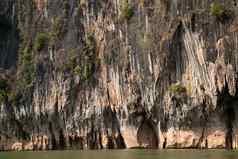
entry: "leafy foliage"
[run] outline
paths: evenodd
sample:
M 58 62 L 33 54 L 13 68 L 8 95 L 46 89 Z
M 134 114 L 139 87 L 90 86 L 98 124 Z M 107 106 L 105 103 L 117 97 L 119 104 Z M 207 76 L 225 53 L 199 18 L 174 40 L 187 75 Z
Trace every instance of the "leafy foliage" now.
M 180 84 L 173 84 L 169 87 L 169 91 L 173 93 L 179 94 L 187 92 L 186 88 Z
M 95 66 L 97 61 L 96 58 L 96 42 L 94 37 L 93 34 L 89 34 L 86 38 L 86 45 L 84 49 L 83 56 L 84 54 L 84 62 L 82 68 L 83 66 L 82 71 L 83 71 L 82 73 L 83 77 L 82 75 L 83 80 L 87 81 L 87 80 L 91 79 L 92 75 L 93 75 Z
M 128 0 L 124 0 L 124 2 L 122 6 L 121 19 L 124 20 L 128 21 L 133 17 L 134 13 L 134 12 L 133 8 L 129 5 Z
M 71 49 L 68 51 L 67 60 L 66 58 L 67 62 L 64 67 L 65 70 L 72 72 L 77 65 L 77 53 L 75 49 Z
M 51 44 L 53 44 L 59 39 L 60 39 L 64 31 L 63 29 L 64 27 L 63 28 L 64 24 L 63 19 L 60 17 L 55 17 L 53 20 L 52 29 L 49 35 L 50 35 L 50 40 Z
M 40 51 L 44 48 L 45 48 L 49 41 L 49 35 L 46 33 L 38 33 L 36 37 L 35 43 L 34 44 L 34 48 L 36 51 Z
M 220 17 L 223 16 L 224 12 L 225 14 L 225 10 L 224 7 L 219 3 L 212 3 L 210 9 L 211 16 L 212 15 L 216 17 Z
M 66 61 L 62 67 L 61 69 L 65 72 L 69 73 L 74 76 L 79 76 L 80 80 L 84 82 L 87 82 L 93 80 L 93 75 L 95 71 L 96 66 L 97 66 L 99 61 L 96 57 L 96 42 L 93 34 L 89 34 L 86 38 L 85 41 L 85 45 L 81 53 L 77 53 L 78 50 L 76 49 L 70 49 L 67 54 Z
M 14 81 L 15 87 L 10 93 L 9 96 L 9 100 L 10 100 L 12 104 L 17 105 L 17 104 L 20 100 L 28 99 L 29 99 L 29 96 L 32 92 L 33 85 L 36 77 L 36 71 L 34 61 L 34 57 L 32 49 L 32 45 L 28 42 L 27 37 L 24 42 L 22 44 L 20 50 L 20 58 L 19 62 L 17 78 L 15 82 Z M 21 99 L 21 96 L 24 96 L 24 99 L 23 98 Z
M 33 85 L 33 81 L 35 77 L 35 66 L 33 61 L 33 57 L 32 53 L 28 47 L 27 47 L 23 50 L 21 58 L 22 65 L 21 66 L 21 77 L 19 82 L 20 82 L 19 84 L 23 87 L 28 87 Z
M 212 3 L 210 9 L 210 13 L 211 15 L 216 17 L 216 19 L 222 23 L 224 23 L 230 20 L 230 18 L 231 20 L 234 14 L 234 12 L 230 9 L 225 8 L 225 6 L 220 4 L 221 3 Z
M 81 68 L 78 64 L 74 69 L 74 75 L 79 76 L 81 75 Z

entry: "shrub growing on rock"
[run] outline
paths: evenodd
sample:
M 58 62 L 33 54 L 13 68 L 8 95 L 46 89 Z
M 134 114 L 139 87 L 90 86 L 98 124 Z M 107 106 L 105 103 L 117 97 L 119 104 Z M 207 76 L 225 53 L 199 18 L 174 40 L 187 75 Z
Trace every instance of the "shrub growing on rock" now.
M 232 16 L 232 12 L 231 10 L 227 10 L 222 4 L 218 3 L 212 3 L 210 7 L 210 14 L 215 17 L 216 17 L 217 20 L 223 23 L 230 19 Z
M 169 87 L 169 91 L 175 94 L 177 94 L 186 93 L 187 91 L 185 87 L 180 84 L 173 84 Z
M 125 0 L 122 6 L 121 19 L 124 20 L 129 21 L 132 17 L 134 14 L 134 10 L 133 9 L 129 4 L 127 0 Z
M 212 3 L 210 8 L 210 12 L 212 16 L 219 17 L 221 17 L 224 13 L 225 11 L 224 6 L 223 6 L 219 3 Z
M 47 33 L 38 33 L 36 37 L 36 39 L 34 45 L 35 50 L 40 51 L 44 48 L 45 48 L 49 40 L 49 37 Z
M 57 40 L 61 39 L 63 34 L 64 34 L 64 22 L 62 18 L 60 17 L 56 17 L 53 19 L 51 32 L 49 34 L 50 43 L 51 45 L 55 44 Z

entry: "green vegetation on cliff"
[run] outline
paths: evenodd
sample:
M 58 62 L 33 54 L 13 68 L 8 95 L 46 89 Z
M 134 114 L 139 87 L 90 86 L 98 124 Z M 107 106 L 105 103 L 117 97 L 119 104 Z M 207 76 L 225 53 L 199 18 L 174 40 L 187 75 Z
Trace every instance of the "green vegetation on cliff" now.
M 223 15 L 225 12 L 224 6 L 223 6 L 219 3 L 212 3 L 210 9 L 211 16 L 212 15 L 218 17 L 224 16 Z
M 169 87 L 169 91 L 173 93 L 178 94 L 185 93 L 187 91 L 185 87 L 180 84 L 173 84 Z
M 130 5 L 128 1 L 129 0 L 124 0 L 122 6 L 121 15 L 120 19 L 121 17 L 121 20 L 124 20 L 129 21 L 132 17 L 134 15 L 134 11 L 132 7 Z
M 216 17 L 217 20 L 223 23 L 228 21 L 228 20 L 232 19 L 234 13 L 233 13 L 232 9 L 228 8 L 227 8 L 223 5 L 220 3 L 215 2 L 211 4 L 210 9 L 210 14 L 215 17 Z
M 51 28 L 52 27 L 50 34 L 49 32 L 50 38 L 50 44 L 52 45 L 56 43 L 58 39 L 59 40 L 61 38 L 64 31 L 64 22 L 62 18 L 58 16 L 59 17 L 54 17 L 53 20 Z
M 21 74 L 19 80 L 19 85 L 23 88 L 25 88 L 33 85 L 33 81 L 35 77 L 35 66 L 34 64 L 32 52 L 31 53 L 30 48 L 26 47 L 23 51 L 21 55 Z
M 36 37 L 36 39 L 34 45 L 34 49 L 38 51 L 40 51 L 47 46 L 47 45 L 49 41 L 49 35 L 46 33 L 38 33 Z
M 86 45 L 83 51 L 84 58 L 84 62 L 82 64 L 82 80 L 86 81 L 92 79 L 92 76 L 95 71 L 95 68 L 98 63 L 98 61 L 96 55 L 96 43 L 95 38 L 93 34 L 89 34 L 86 38 Z
M 89 81 L 91 80 L 95 71 L 95 69 L 99 63 L 99 61 L 96 56 L 96 42 L 93 34 L 90 34 L 86 36 L 85 41 L 85 46 L 82 50 L 82 52 L 76 48 L 70 49 L 67 52 L 66 63 L 62 66 L 61 67 L 62 71 L 65 71 L 75 76 L 79 76 L 81 81 L 85 81 L 83 82 Z

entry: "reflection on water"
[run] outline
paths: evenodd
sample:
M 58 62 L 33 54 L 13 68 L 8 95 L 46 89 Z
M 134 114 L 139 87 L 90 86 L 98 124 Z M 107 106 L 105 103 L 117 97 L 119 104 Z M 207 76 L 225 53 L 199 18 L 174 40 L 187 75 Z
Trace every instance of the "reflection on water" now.
M 238 159 L 238 151 L 214 150 L 112 150 L 104 150 L 100 151 L 63 151 L 35 152 L 1 152 L 0 155 L 0 159 Z

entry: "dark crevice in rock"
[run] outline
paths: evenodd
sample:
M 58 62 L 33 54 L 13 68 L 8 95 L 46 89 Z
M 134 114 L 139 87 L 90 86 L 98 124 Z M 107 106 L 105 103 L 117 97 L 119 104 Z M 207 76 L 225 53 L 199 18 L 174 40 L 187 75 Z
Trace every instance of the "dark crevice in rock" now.
M 191 29 L 194 33 L 195 32 L 196 26 L 196 14 L 193 13 L 191 19 Z
M 207 129 L 207 124 L 209 120 L 209 104 L 208 106 L 209 101 L 206 101 L 210 99 L 206 98 L 206 95 L 205 95 L 202 102 L 201 107 L 202 107 L 200 119 L 200 125 L 202 129 L 202 133 L 200 137 L 196 146 L 196 148 L 202 148 L 202 145 L 201 145 L 204 140 L 207 141 L 206 138 L 206 134 L 205 136 Z M 202 86 L 201 89 L 203 92 L 203 94 L 205 94 L 205 90 Z
M 94 131 L 93 128 L 90 133 L 88 133 L 87 137 L 87 141 L 88 145 L 87 143 L 89 149 L 99 149 L 101 144 L 99 139 L 99 135 L 98 131 Z
M 114 148 L 122 149 L 126 148 L 126 144 L 123 137 L 121 133 L 119 120 L 118 117 L 118 115 L 120 118 L 120 112 L 119 112 L 119 116 L 115 109 L 114 107 L 113 109 L 109 106 L 107 106 L 103 111 L 103 119 L 106 130 L 107 129 L 106 133 L 107 139 L 107 148 L 110 149 L 116 149 Z
M 108 140 L 107 143 L 107 148 L 110 149 L 114 149 L 115 147 L 114 143 L 113 138 L 112 136 L 108 136 L 107 139 Z
M 235 108 L 238 101 L 238 97 L 237 94 L 234 96 L 230 95 L 229 90 L 228 83 L 226 80 L 225 85 L 221 92 L 218 91 L 217 105 L 221 112 L 221 115 L 224 120 L 226 128 L 225 145 L 226 148 L 229 149 L 233 149 L 233 139 L 234 133 L 233 135 L 234 122 L 236 118 L 235 113 Z M 236 91 L 237 93 L 237 90 Z
M 205 136 L 205 128 L 203 128 L 202 133 L 202 135 L 200 137 L 196 146 L 196 148 L 201 148 L 202 146 L 201 145 L 204 140 Z
M 57 150 L 58 148 L 58 147 L 55 135 L 54 134 L 53 132 L 51 135 L 51 150 Z
M 83 138 L 77 135 L 75 137 L 75 141 L 74 139 L 73 143 L 76 149 L 84 149 L 83 142 Z
M 71 135 L 68 136 L 68 139 L 69 149 L 84 149 L 84 145 L 83 147 L 84 144 L 84 140 L 83 137 L 79 137 L 81 136 L 71 134 Z
M 51 150 L 57 150 L 58 147 L 55 135 L 53 131 L 52 125 L 51 121 L 49 124 L 49 129 L 51 141 Z
M 116 138 L 117 149 L 125 149 L 126 148 L 126 144 L 122 135 L 121 134 L 120 132 L 119 134 Z
M 237 6 L 237 1 L 235 0 L 233 0 L 234 6 Z
M 226 120 L 226 129 L 227 129 L 225 141 L 226 147 L 228 149 L 233 149 L 233 126 L 235 118 L 235 113 L 233 108 L 228 108 L 225 110 Z
M 138 129 L 137 134 L 137 138 L 139 145 L 147 148 L 158 148 L 158 144 L 159 144 L 157 132 L 155 124 L 151 119 L 144 119 L 146 120 L 142 121 L 141 125 Z
M 63 130 L 64 129 L 60 129 L 59 134 L 59 148 L 60 150 L 64 150 L 66 146 L 66 143 Z
M 167 145 L 167 139 L 166 136 L 163 142 L 162 148 L 165 149 Z
M 182 76 L 180 76 L 184 73 L 185 67 L 183 63 L 184 56 L 183 55 L 184 46 L 183 41 L 183 37 L 184 29 L 182 21 L 177 20 L 173 23 L 177 24 L 174 27 L 175 30 L 174 31 L 171 43 L 169 46 L 169 51 L 171 55 L 169 64 L 170 66 L 169 70 L 173 70 L 176 72 L 171 72 L 173 76 L 174 73 L 176 78 L 177 79 L 181 80 Z M 177 81 L 173 81 L 175 79 L 171 78 L 172 81 L 171 81 L 168 82 L 174 83 Z

